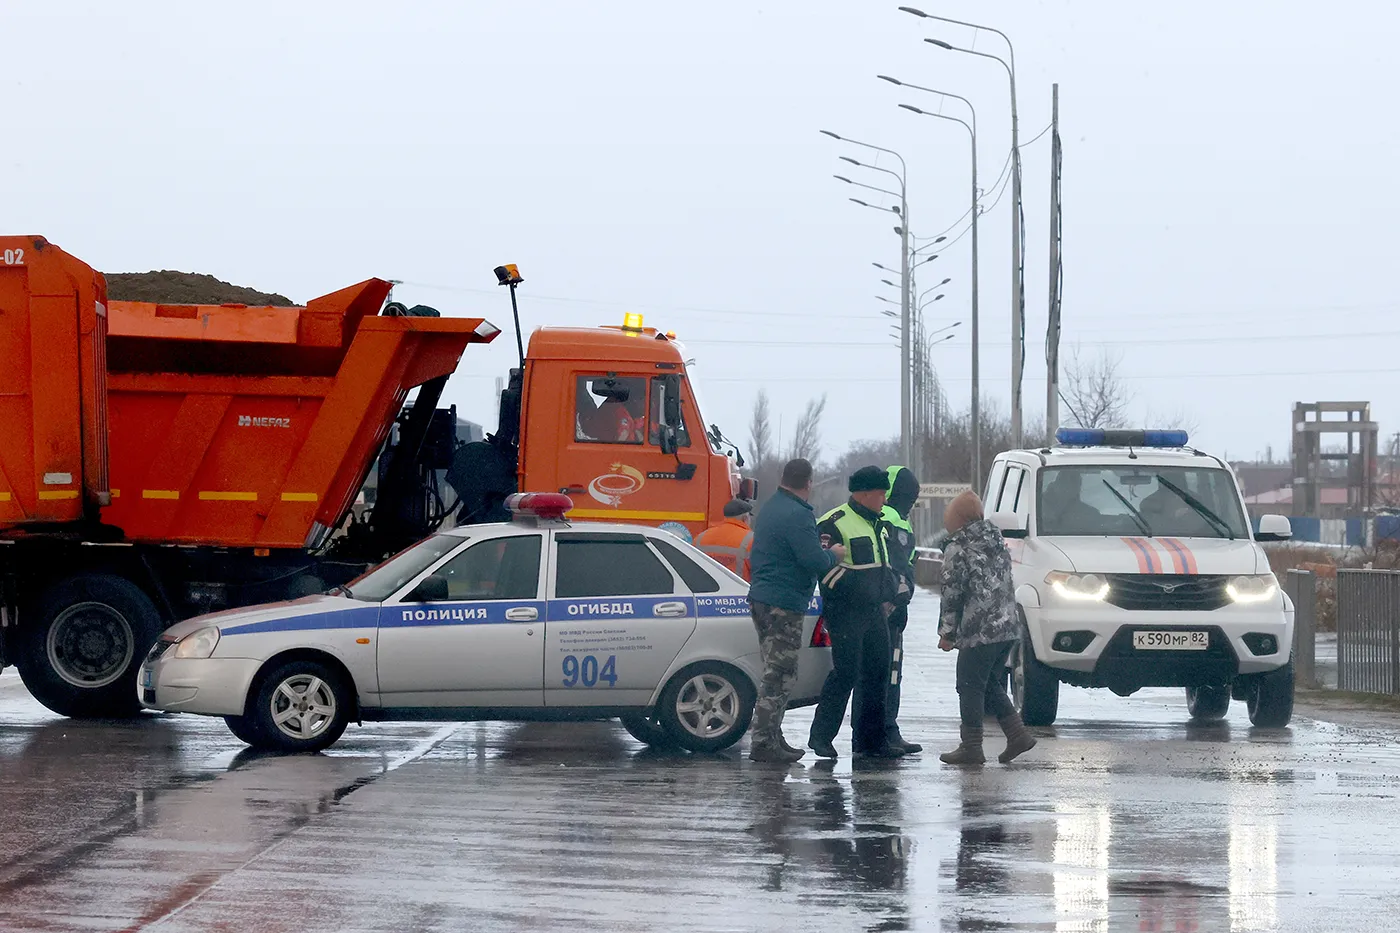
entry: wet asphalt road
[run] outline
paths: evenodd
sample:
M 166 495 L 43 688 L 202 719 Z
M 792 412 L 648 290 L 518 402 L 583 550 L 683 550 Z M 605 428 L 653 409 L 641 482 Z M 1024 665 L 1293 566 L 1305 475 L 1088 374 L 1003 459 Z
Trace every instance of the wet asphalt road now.
M 1322 931 L 1394 928 L 1400 895 L 1400 751 L 1385 719 L 1362 728 L 1299 718 L 1288 731 L 1253 731 L 1239 705 L 1219 727 L 1188 728 L 1180 691 L 1145 691 L 1129 699 L 1065 688 L 1060 721 L 1020 763 L 968 771 L 943 767 L 931 753 L 956 743 L 951 660 L 916 636 L 932 630 L 933 597 L 920 597 L 912 628 L 904 731 L 931 745 L 922 757 L 853 770 L 848 757 L 830 767 L 807 761 L 787 770 L 754 765 L 738 749 L 710 758 L 652 754 L 614 724 L 381 724 L 352 729 L 327 755 L 281 758 L 249 755 L 218 720 L 151 716 L 125 723 L 80 723 L 54 718 L 30 699 L 9 671 L 0 686 L 0 931 L 204 931 L 787 930 Z M 788 738 L 804 737 L 810 710 L 789 716 Z

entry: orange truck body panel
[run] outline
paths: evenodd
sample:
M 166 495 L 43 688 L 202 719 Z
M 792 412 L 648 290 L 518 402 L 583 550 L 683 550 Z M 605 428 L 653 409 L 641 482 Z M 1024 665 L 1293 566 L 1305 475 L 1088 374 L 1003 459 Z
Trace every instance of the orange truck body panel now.
M 109 360 L 110 443 L 113 499 L 101 517 L 132 541 L 232 547 L 297 548 L 316 545 L 345 518 L 411 388 L 454 371 L 468 343 L 491 341 L 498 330 L 481 318 L 376 317 L 391 285 L 374 278 L 298 307 L 182 306 L 113 302 L 110 309 Z
M 104 351 L 107 322 L 106 279 L 87 265 L 37 236 L 2 236 L 0 244 L 0 422 L 0 527 L 20 532 L 29 527 L 76 522 L 93 514 L 107 493 L 107 437 Z
M 546 327 L 537 329 L 530 337 L 523 390 L 522 425 L 518 483 L 521 490 L 569 493 L 576 504 L 568 517 L 580 520 L 637 522 L 652 525 L 680 523 L 694 536 L 721 520 L 723 506 L 736 494 L 738 478 L 728 457 L 710 450 L 703 423 L 686 371 L 683 345 L 650 329 Z M 681 413 L 690 435 L 690 446 L 679 449 L 678 456 L 665 455 L 649 436 L 644 443 L 629 444 L 580 441 L 574 415 L 580 377 L 653 378 L 671 374 L 682 376 Z M 697 466 L 692 480 L 676 479 L 677 461 Z M 648 397 L 646 411 L 651 413 L 652 399 Z

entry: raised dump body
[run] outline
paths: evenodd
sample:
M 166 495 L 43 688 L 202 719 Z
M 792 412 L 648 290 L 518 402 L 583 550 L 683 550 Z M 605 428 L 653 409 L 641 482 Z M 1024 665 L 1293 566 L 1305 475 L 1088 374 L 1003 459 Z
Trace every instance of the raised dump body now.
M 499 331 L 482 318 L 377 316 L 392 286 L 385 280 L 371 279 L 297 307 L 175 306 L 128 302 L 111 302 L 108 341 L 108 384 L 112 500 L 101 516 L 131 541 L 244 548 L 316 548 L 343 521 L 411 388 L 452 374 L 467 344 L 489 342 Z
M 104 348 L 107 319 L 105 279 L 89 266 L 38 236 L 0 236 L 0 401 L 0 532 L 16 534 L 79 522 L 108 500 Z

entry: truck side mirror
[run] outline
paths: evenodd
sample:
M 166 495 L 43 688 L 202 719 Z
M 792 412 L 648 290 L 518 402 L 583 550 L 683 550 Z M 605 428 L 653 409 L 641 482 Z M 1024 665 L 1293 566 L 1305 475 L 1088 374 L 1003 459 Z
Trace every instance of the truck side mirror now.
M 678 453 L 678 444 L 675 430 L 670 424 L 662 424 L 659 429 L 659 445 L 663 455 L 673 456 Z

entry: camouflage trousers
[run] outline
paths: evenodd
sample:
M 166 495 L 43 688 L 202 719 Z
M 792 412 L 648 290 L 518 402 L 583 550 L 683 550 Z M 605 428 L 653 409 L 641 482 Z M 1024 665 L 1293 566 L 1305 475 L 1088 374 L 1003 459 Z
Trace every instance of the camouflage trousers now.
M 756 702 L 751 733 L 751 744 L 760 747 L 779 747 L 783 740 L 781 728 L 784 715 L 797 679 L 799 652 L 803 628 L 803 613 L 751 601 L 751 612 L 758 635 L 764 671 Z

